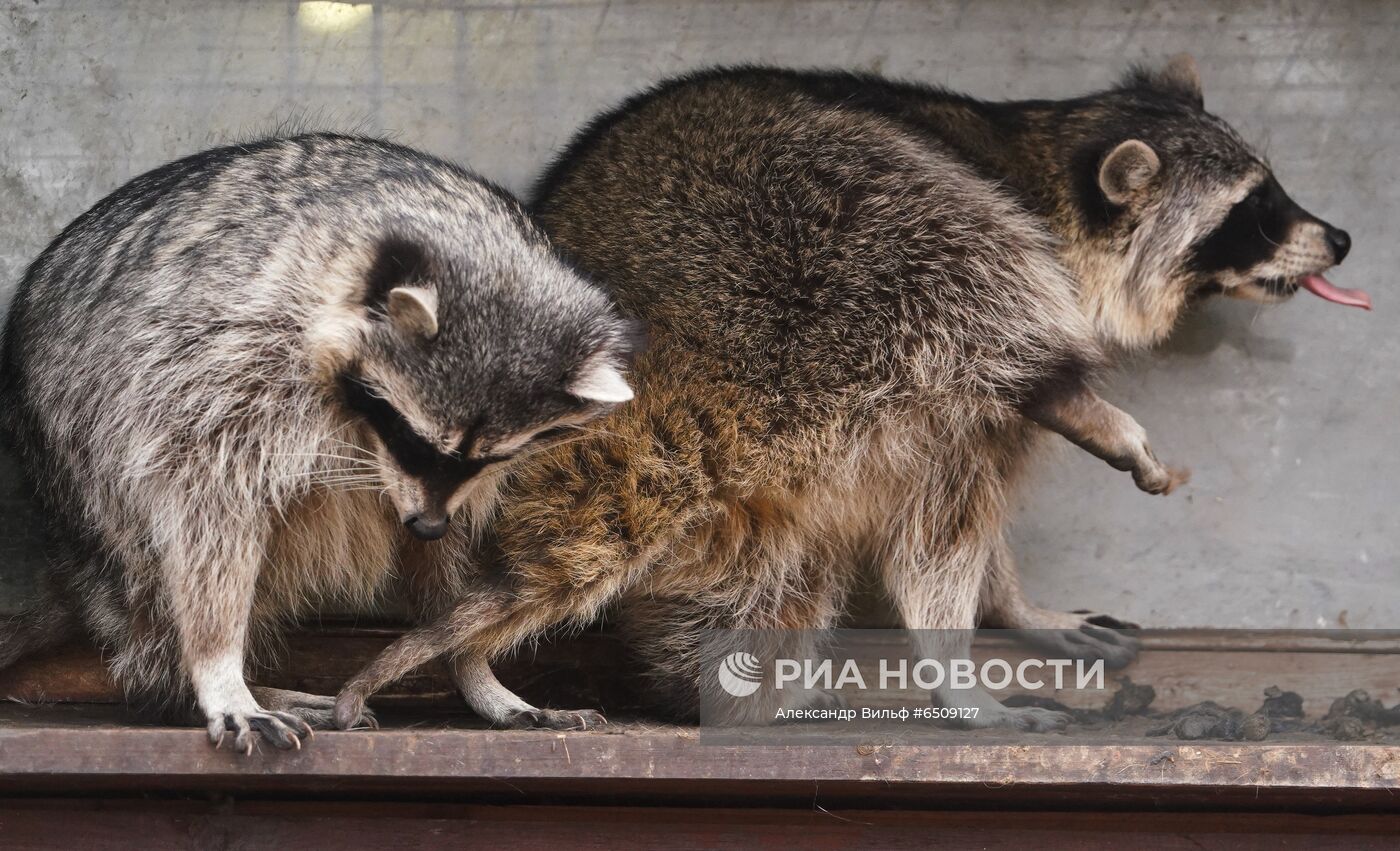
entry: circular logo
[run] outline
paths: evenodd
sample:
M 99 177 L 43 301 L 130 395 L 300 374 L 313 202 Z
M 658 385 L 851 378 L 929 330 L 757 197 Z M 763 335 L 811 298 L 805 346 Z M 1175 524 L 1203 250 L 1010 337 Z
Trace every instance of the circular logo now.
M 759 689 L 762 677 L 762 667 L 759 661 L 753 654 L 741 651 L 729 655 L 720 662 L 717 673 L 721 687 L 733 697 L 747 697 Z

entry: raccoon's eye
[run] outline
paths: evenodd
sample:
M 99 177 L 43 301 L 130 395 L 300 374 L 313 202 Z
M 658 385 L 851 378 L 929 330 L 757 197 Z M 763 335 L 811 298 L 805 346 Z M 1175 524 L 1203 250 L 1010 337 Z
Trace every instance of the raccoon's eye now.
M 375 424 L 399 423 L 403 418 L 396 409 L 368 383 L 356 376 L 344 375 L 341 380 L 341 388 L 344 400 L 349 408 Z
M 1263 214 L 1275 207 L 1277 199 L 1276 186 L 1272 179 L 1265 179 L 1252 190 L 1240 204 L 1252 212 Z
M 382 439 L 390 452 L 408 472 L 428 469 L 442 458 L 441 453 L 418 434 L 404 416 L 392 404 L 361 378 L 345 374 L 341 380 L 341 388 L 345 402 L 350 409 L 364 418 Z

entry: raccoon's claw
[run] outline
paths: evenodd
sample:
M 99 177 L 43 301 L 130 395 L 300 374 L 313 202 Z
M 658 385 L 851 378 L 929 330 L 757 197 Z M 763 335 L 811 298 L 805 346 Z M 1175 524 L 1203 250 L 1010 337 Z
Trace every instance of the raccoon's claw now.
M 565 731 L 578 730 L 587 730 L 601 727 L 607 724 L 606 718 L 600 712 L 593 710 L 570 710 L 536 709 L 532 708 L 515 713 L 497 725 L 506 729 L 545 729 Z
M 220 748 L 227 732 L 234 732 L 233 749 L 250 756 L 255 749 L 256 732 L 280 749 L 301 749 L 302 738 L 310 738 L 313 734 L 311 726 L 304 720 L 288 712 L 274 711 L 260 711 L 247 713 L 229 712 L 210 718 L 206 728 L 211 742 L 216 748 Z

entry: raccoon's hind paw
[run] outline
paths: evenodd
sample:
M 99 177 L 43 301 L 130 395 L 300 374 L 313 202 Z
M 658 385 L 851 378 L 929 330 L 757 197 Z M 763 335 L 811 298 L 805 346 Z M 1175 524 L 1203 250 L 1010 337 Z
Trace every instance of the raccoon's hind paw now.
M 218 749 L 229 732 L 234 733 L 233 749 L 250 756 L 254 752 L 257 733 L 280 749 L 301 749 L 302 738 L 310 738 L 314 732 L 306 721 L 288 712 L 274 711 L 259 711 L 255 712 L 229 712 L 220 714 L 208 720 L 207 729 L 211 743 Z
M 1139 641 L 1122 630 L 1139 628 L 1134 624 L 1125 623 L 1106 615 L 1092 615 L 1086 612 L 1076 612 L 1084 617 L 1078 628 L 1058 631 L 1049 631 L 1036 637 L 1036 643 L 1047 649 L 1090 663 L 1102 660 L 1110 670 L 1116 670 L 1127 666 L 1135 660 L 1141 647 Z
M 593 710 L 561 710 L 532 708 L 516 712 L 497 724 L 498 727 L 506 729 L 546 729 L 564 731 L 581 731 L 599 728 L 607 724 L 606 718 L 600 712 Z
M 1141 629 L 1138 625 L 1103 614 L 1082 610 L 1071 613 L 1036 610 L 1036 616 L 1023 618 L 1017 625 L 1018 635 L 1028 643 L 1047 652 L 1092 663 L 1102 659 L 1110 670 L 1116 670 L 1125 667 L 1136 659 L 1140 648 L 1140 642 L 1126 631 Z

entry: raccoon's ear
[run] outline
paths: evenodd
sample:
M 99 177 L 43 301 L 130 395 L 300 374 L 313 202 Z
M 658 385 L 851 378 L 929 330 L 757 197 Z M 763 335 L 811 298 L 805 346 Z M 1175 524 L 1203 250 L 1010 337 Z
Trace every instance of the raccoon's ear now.
M 615 362 L 612 354 L 604 350 L 600 350 L 587 358 L 568 383 L 566 389 L 569 394 L 587 401 L 609 404 L 620 404 L 633 398 L 634 394 Z
M 390 321 L 394 328 L 407 335 L 431 339 L 438 334 L 437 305 L 437 296 L 433 290 L 414 286 L 401 286 L 393 289 L 388 293 L 387 304 L 387 311 Z
M 1098 176 L 1100 189 L 1109 202 L 1121 206 L 1127 205 L 1149 185 L 1160 169 L 1160 160 L 1152 148 L 1142 141 L 1130 139 L 1119 144 L 1109 152 L 1100 165 Z
M 1195 102 L 1198 107 L 1203 105 L 1202 85 L 1198 65 L 1189 53 L 1180 53 L 1170 58 L 1165 66 L 1155 75 L 1160 85 L 1178 92 L 1188 97 Z

